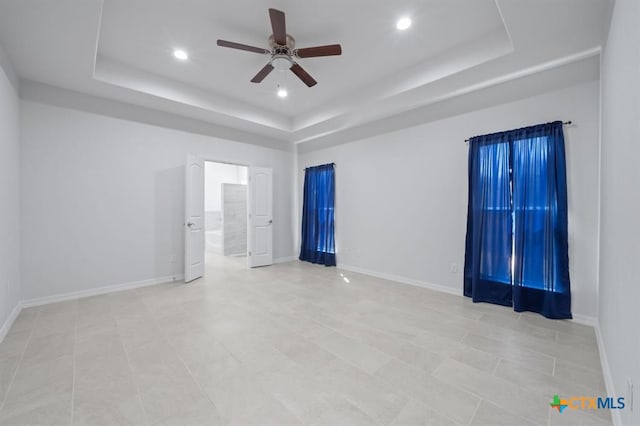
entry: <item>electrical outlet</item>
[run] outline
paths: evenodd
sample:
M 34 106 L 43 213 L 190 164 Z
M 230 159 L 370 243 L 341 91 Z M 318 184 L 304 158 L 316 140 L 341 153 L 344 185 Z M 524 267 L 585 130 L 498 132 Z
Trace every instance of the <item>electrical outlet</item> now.
M 459 268 L 457 263 L 452 263 L 450 266 L 450 272 L 453 274 L 455 274 L 459 272 Z
M 634 389 L 632 380 L 633 379 L 629 378 L 628 381 L 627 397 L 630 411 L 633 411 L 634 399 L 633 393 Z

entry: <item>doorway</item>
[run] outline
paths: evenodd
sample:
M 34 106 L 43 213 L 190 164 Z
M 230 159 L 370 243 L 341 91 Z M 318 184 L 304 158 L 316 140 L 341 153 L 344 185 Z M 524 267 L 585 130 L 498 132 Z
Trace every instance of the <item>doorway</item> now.
M 209 161 L 204 161 L 204 218 L 205 240 L 205 263 L 210 264 L 246 262 L 247 250 L 247 237 L 248 167 L 239 165 Z
M 250 268 L 273 265 L 273 171 L 269 168 L 254 166 L 246 166 L 207 160 L 193 154 L 188 154 L 185 170 L 185 282 L 190 282 L 205 275 L 205 265 L 208 259 L 224 264 L 229 259 L 236 259 L 237 264 L 243 263 Z

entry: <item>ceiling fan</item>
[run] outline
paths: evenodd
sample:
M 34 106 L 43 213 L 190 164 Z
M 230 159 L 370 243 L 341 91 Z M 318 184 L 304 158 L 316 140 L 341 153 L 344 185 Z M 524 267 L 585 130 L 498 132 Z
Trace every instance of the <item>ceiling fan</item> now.
M 222 40 L 217 40 L 218 46 L 242 50 L 267 55 L 271 55 L 269 62 L 252 78 L 251 82 L 256 83 L 262 82 L 267 75 L 276 68 L 283 69 L 288 68 L 309 87 L 316 85 L 317 81 L 298 64 L 295 59 L 303 58 L 342 55 L 341 44 L 319 46 L 299 49 L 295 49 L 295 39 L 290 35 L 286 33 L 285 15 L 284 12 L 270 8 L 269 13 L 273 33 L 268 39 L 271 49 L 261 48 L 233 42 Z

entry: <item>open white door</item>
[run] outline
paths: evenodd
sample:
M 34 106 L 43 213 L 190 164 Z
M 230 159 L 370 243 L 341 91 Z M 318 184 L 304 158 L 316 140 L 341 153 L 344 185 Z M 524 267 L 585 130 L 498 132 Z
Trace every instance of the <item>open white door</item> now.
M 185 191 L 186 195 L 185 206 L 185 282 L 190 282 L 204 275 L 204 161 L 196 156 L 188 153 L 187 160 L 185 182 L 186 186 Z
M 250 167 L 249 171 L 248 214 L 248 267 L 255 267 L 273 265 L 273 178 L 272 169 L 257 167 Z

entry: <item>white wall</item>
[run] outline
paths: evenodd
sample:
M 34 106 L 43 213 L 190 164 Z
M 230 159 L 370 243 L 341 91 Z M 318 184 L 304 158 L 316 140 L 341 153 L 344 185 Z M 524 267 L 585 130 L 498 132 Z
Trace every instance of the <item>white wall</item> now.
M 640 425 L 640 356 L 639 306 L 640 300 L 640 195 L 640 85 L 638 80 L 640 76 L 640 3 L 636 0 L 616 0 L 607 44 L 602 58 L 602 130 L 600 264 L 599 322 L 614 387 L 615 393 L 628 399 L 627 380 L 632 379 L 635 386 L 635 407 L 632 413 L 629 408 L 619 411 L 623 425 Z
M 467 145 L 462 141 L 471 136 L 556 120 L 572 120 L 576 125 L 565 128 L 568 164 L 570 263 L 574 314 L 596 317 L 597 299 L 597 250 L 599 134 L 599 85 L 595 81 L 554 92 L 350 143 L 298 155 L 298 215 L 301 211 L 302 189 L 305 166 L 336 162 L 336 244 L 338 264 L 403 278 L 407 280 L 440 285 L 461 293 L 467 206 Z M 457 265 L 457 274 L 450 271 L 452 264 Z
M 19 301 L 20 293 L 20 191 L 19 181 L 20 177 L 19 122 L 19 101 L 17 93 L 8 76 L 11 71 L 5 72 L 5 67 L 11 66 L 6 62 L 1 60 L 0 71 L 0 327 L 3 325 Z M 0 51 L 0 57 L 4 57 L 4 53 Z
M 221 183 L 247 184 L 248 176 L 248 170 L 246 167 L 207 161 L 205 164 L 205 196 L 204 205 L 207 212 L 221 211 Z
M 224 140 L 27 101 L 21 101 L 22 143 L 22 213 L 24 226 L 22 236 L 24 250 L 22 259 L 23 297 L 29 299 L 180 274 L 183 270 L 184 166 L 188 152 L 224 161 L 269 167 L 274 169 L 274 258 L 288 257 L 294 254 L 291 229 L 292 177 L 291 166 L 294 153 Z

